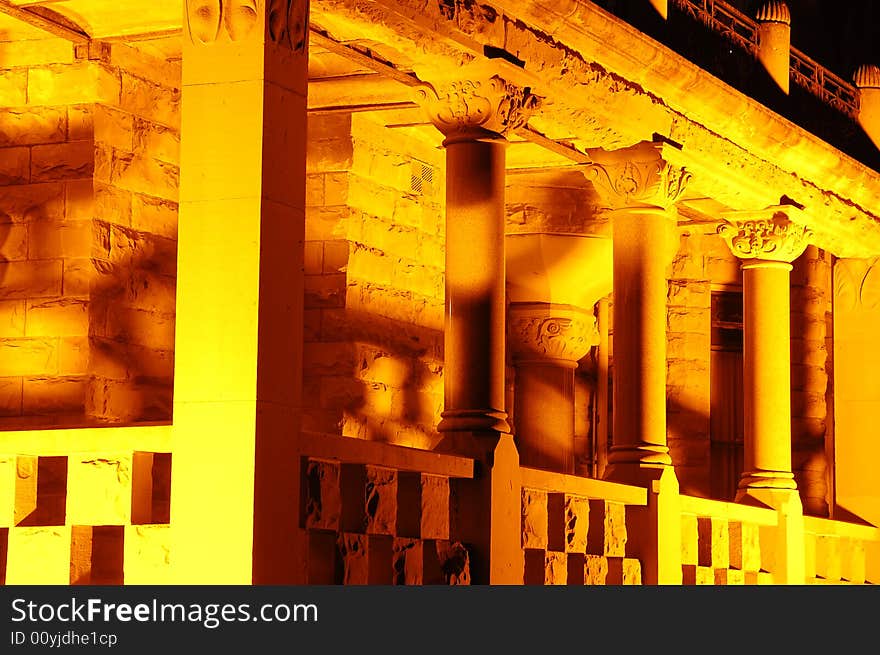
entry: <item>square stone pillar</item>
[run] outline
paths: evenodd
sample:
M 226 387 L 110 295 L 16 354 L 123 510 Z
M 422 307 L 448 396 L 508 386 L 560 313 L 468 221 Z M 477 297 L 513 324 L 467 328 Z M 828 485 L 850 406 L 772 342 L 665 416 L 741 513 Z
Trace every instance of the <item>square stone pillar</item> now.
M 173 563 L 180 583 L 294 583 L 302 580 L 296 518 L 299 493 L 297 447 L 301 389 L 304 207 L 308 25 L 307 0 L 187 0 L 184 4 L 181 171 L 174 414 L 174 454 L 171 513 L 174 534 Z

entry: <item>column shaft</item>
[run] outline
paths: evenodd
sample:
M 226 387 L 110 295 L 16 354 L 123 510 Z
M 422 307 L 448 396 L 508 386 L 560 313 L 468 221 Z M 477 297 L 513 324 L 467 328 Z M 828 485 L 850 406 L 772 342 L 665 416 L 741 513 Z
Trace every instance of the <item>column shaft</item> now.
M 505 344 L 505 279 L 504 238 L 505 139 L 488 137 L 451 141 L 447 139 L 446 303 L 444 391 L 445 407 L 439 431 L 492 430 L 509 433 L 504 404 Z
M 614 413 L 613 446 L 609 460 L 611 464 L 671 465 L 666 444 L 666 306 L 667 288 L 666 271 L 669 222 L 666 213 L 661 208 L 627 208 L 614 213 L 613 349 L 614 369 L 613 392 Z
M 765 487 L 795 489 L 795 484 L 791 470 L 791 427 L 789 283 L 791 265 L 784 262 L 755 261 L 743 263 L 744 337 L 744 472 L 740 484 L 740 489 Z
M 522 462 L 524 466 L 574 474 L 574 370 L 576 363 L 561 362 L 557 364 L 550 362 L 523 362 L 516 366 L 515 410 L 516 440 Z

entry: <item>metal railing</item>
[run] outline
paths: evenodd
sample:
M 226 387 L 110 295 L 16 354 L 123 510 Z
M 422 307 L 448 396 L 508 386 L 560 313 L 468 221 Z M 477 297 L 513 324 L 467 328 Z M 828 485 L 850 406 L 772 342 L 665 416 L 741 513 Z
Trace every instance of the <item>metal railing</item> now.
M 791 80 L 830 106 L 852 117 L 857 115 L 859 106 L 858 93 L 854 85 L 850 84 L 797 49 L 791 48 Z M 758 47 L 757 22 L 724 2 L 713 0 L 671 0 L 671 4 L 755 56 Z

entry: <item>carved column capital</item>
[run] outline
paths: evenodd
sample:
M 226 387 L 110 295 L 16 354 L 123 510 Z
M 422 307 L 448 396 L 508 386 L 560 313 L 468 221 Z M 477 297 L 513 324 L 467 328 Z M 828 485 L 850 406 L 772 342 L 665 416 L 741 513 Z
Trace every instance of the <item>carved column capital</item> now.
M 592 346 L 598 343 L 598 334 L 594 315 L 583 309 L 569 305 L 557 305 L 549 303 L 511 303 L 509 310 L 508 342 L 512 350 L 515 362 L 543 362 L 554 361 L 559 365 L 573 368 L 577 366 L 577 362 L 587 354 Z
M 718 227 L 718 233 L 722 236 L 734 255 L 741 259 L 791 263 L 804 252 L 813 233 L 803 224 L 792 222 L 786 214 L 800 211 L 794 206 L 778 206 L 755 212 L 734 212 L 724 215 L 729 220 Z
M 461 79 L 435 85 L 424 85 L 416 88 L 417 99 L 425 109 L 431 121 L 446 138 L 445 144 L 477 138 L 493 138 L 504 137 L 527 122 L 532 112 L 539 104 L 539 98 L 531 93 L 529 89 L 514 85 L 497 75 L 487 77 L 477 77 L 470 79 Z
M 627 148 L 611 151 L 598 150 L 589 152 L 593 162 L 585 171 L 608 209 L 621 209 L 631 207 L 657 207 L 668 210 L 683 194 L 692 175 L 685 168 L 670 162 L 668 158 L 669 147 L 663 143 L 646 141 Z

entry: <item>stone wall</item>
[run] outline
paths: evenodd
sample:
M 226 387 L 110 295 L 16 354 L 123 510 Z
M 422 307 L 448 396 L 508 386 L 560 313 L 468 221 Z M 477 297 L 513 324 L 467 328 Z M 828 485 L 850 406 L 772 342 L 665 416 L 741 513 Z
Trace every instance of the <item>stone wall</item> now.
M 304 429 L 308 430 L 429 448 L 437 442 L 436 426 L 442 410 L 443 312 L 445 256 L 443 154 L 435 145 L 387 128 L 366 114 L 310 114 L 307 168 L 307 203 L 305 263 Z
M 90 50 L 59 40 L 0 44 L 0 266 L 0 425 L 7 427 L 80 424 L 96 422 L 170 419 L 172 372 L 176 215 L 179 66 L 154 60 L 123 45 L 93 43 Z

